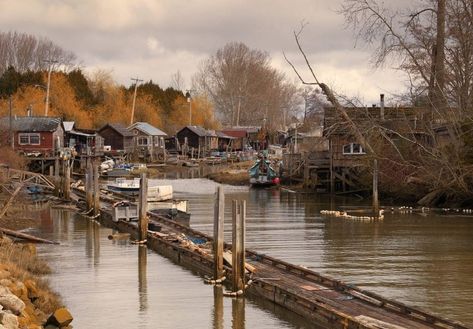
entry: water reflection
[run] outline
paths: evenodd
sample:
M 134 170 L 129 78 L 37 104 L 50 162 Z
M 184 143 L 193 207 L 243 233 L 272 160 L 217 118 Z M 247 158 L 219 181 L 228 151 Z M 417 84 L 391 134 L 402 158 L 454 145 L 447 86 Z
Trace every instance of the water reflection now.
M 148 250 L 146 246 L 140 245 L 138 247 L 138 282 L 139 304 L 139 309 L 140 313 L 145 313 L 148 307 L 147 292 L 147 254 Z
M 99 232 L 100 228 L 100 224 L 95 221 L 91 220 L 85 219 L 86 226 L 85 235 L 85 244 L 86 254 L 88 258 L 94 266 L 100 265 L 100 234 Z
M 232 298 L 232 328 L 235 329 L 245 329 L 245 299 L 243 298 Z
M 216 329 L 223 329 L 224 327 L 224 307 L 223 298 L 224 300 L 223 291 L 223 286 L 219 285 L 215 285 L 213 288 L 214 298 L 213 319 L 213 328 Z
M 245 328 L 245 327 L 266 329 L 279 328 L 311 328 L 308 322 L 295 321 L 292 315 L 288 315 L 287 311 L 275 311 L 274 305 L 260 304 L 254 301 L 233 300 L 222 296 L 222 287 L 213 288 L 203 283 L 201 277 L 144 247 L 131 244 L 125 239 L 107 239 L 111 235 L 118 233 L 81 216 L 69 214 L 53 209 L 40 223 L 45 224 L 33 233 L 44 238 L 60 241 L 61 245 L 38 245 L 38 253 L 47 258 L 54 271 L 49 278 L 54 290 L 59 291 L 64 301 L 74 316 L 74 328 L 191 328 L 195 327 L 202 328 Z
M 421 216 L 414 214 L 387 214 L 383 222 L 360 222 L 320 216 L 320 209 L 343 209 L 369 205 L 369 200 L 292 193 L 285 191 L 259 189 L 239 190 L 225 185 L 225 241 L 231 241 L 231 199 L 247 199 L 247 247 L 317 271 L 363 287 L 393 299 L 413 305 L 471 325 L 473 321 L 471 306 L 473 289 L 473 217 L 432 214 Z M 212 218 L 213 194 L 216 184 L 197 179 L 170 181 L 180 197 L 189 199 L 192 212 L 191 227 L 212 234 Z

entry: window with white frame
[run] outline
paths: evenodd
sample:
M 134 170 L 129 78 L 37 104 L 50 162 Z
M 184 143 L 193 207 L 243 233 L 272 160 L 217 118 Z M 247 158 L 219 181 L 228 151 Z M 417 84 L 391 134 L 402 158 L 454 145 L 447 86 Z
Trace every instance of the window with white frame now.
M 138 146 L 148 146 L 148 137 L 138 137 L 138 138 L 137 142 Z
M 361 145 L 357 143 L 348 143 L 350 144 L 345 144 L 343 147 L 343 153 L 344 155 L 348 155 L 365 154 L 365 151 Z
M 38 133 L 20 133 L 18 138 L 19 140 L 19 144 L 22 145 L 40 145 L 40 134 Z

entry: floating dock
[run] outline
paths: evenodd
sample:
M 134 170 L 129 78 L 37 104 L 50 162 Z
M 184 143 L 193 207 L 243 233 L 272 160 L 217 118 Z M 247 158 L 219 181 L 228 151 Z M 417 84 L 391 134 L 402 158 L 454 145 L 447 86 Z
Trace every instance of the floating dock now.
M 245 249 L 245 262 L 251 270 L 246 273 L 248 285 L 245 292 L 272 302 L 296 313 L 313 322 L 315 326 L 322 328 L 339 329 L 399 329 L 406 328 L 420 329 L 427 328 L 465 329 L 469 328 L 458 322 L 449 320 L 386 298 L 335 279 L 324 276 L 314 271 L 250 250 Z M 212 277 L 214 272 L 213 241 L 212 237 L 178 223 L 148 212 L 150 222 L 160 227 L 159 232 L 147 230 L 147 246 L 181 265 L 195 270 L 204 275 Z M 112 205 L 118 200 L 108 196 L 101 196 L 99 221 L 106 226 L 125 232 L 138 240 L 139 228 L 136 222 L 119 221 L 115 223 L 112 219 Z M 75 193 L 82 198 L 86 197 L 84 191 L 75 189 Z M 232 271 L 232 266 L 224 265 L 228 277 Z M 232 250 L 229 244 L 224 244 L 225 251 Z

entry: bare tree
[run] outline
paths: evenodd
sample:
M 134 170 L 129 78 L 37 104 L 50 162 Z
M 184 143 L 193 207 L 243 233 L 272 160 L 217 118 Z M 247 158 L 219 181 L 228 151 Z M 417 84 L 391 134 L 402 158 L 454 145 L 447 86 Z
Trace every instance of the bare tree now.
M 271 67 L 269 55 L 265 52 L 248 48 L 244 43 L 229 43 L 219 50 L 212 56 L 202 63 L 200 70 L 194 77 L 194 84 L 198 90 L 207 94 L 214 104 L 217 112 L 224 124 L 231 125 L 267 125 L 274 128 L 282 125 L 285 112 L 292 108 L 295 94 L 297 89 L 293 84 L 289 82 L 283 74 Z
M 173 74 L 171 76 L 171 87 L 172 87 L 177 90 L 183 91 L 184 90 L 185 80 L 180 70 L 178 70 Z
M 458 200 L 471 197 L 471 188 L 473 184 L 473 166 L 466 159 L 473 140 L 470 125 L 464 125 L 470 109 L 460 104 L 467 104 L 471 94 L 471 71 L 473 59 L 471 50 L 473 30 L 470 18 L 473 6 L 471 1 L 452 0 L 447 8 L 443 0 L 431 0 L 417 3 L 417 9 L 402 15 L 399 11 L 392 11 L 373 0 L 346 0 L 342 9 L 349 26 L 355 29 L 358 38 L 370 44 L 376 45 L 373 57 L 374 65 L 382 65 L 390 58 L 397 58 L 398 67 L 407 74 L 411 82 L 410 90 L 418 93 L 415 98 L 426 97 L 426 102 L 422 104 L 431 110 L 432 116 L 426 116 L 419 122 L 423 111 L 413 112 L 396 126 L 388 125 L 373 118 L 367 110 L 348 111 L 347 107 L 341 105 L 339 99 L 329 87 L 319 81 L 299 42 L 300 31 L 295 34 L 296 42 L 314 81 L 304 81 L 294 68 L 303 83 L 309 85 L 318 85 L 331 103 L 339 118 L 336 124 L 352 134 L 365 148 L 368 153 L 390 165 L 390 173 L 400 179 L 395 184 L 404 187 L 409 182 L 417 182 L 425 191 L 432 191 L 425 200 L 432 201 L 441 197 L 445 199 L 454 198 Z M 449 139 L 438 144 L 439 128 L 448 131 Z M 363 116 L 365 120 L 354 120 L 353 116 L 355 112 Z
M 50 67 L 46 60 L 54 60 L 57 66 L 60 66 L 67 70 L 71 68 L 75 65 L 76 57 L 72 52 L 67 51 L 55 44 L 50 40 L 46 38 L 39 38 L 28 34 L 16 32 L 2 32 L 0 35 L 0 75 L 10 66 L 14 67 L 18 72 L 47 70 Z

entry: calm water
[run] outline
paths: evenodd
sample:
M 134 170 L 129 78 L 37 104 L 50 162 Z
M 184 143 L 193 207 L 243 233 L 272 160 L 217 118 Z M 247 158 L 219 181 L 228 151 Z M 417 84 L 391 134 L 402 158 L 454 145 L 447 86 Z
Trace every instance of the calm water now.
M 330 200 L 326 198 L 290 193 L 278 190 L 258 190 L 226 186 L 226 218 L 230 219 L 231 199 L 247 199 L 247 247 L 346 281 L 405 303 L 426 309 L 473 326 L 473 217 L 435 215 L 431 216 L 388 214 L 383 222 L 375 223 L 353 222 L 335 218 L 321 218 L 319 211 L 330 208 Z M 74 328 L 306 328 L 309 324 L 285 311 L 253 300 L 239 301 L 220 297 L 220 291 L 204 284 L 200 277 L 153 252 L 122 241 L 111 241 L 106 238 L 112 231 L 80 217 L 59 210 L 42 213 L 42 223 L 39 235 L 61 241 L 62 246 L 42 246 L 39 251 L 49 257 L 55 272 L 51 277 L 52 286 L 60 292 L 75 317 Z M 192 214 L 191 227 L 208 233 L 212 233 L 213 197 L 216 183 L 200 179 L 181 179 L 177 180 L 155 180 L 153 184 L 173 184 L 176 196 L 189 199 Z M 332 207 L 360 206 L 362 202 L 352 199 L 335 199 Z M 229 223 L 225 229 L 225 239 L 230 241 L 231 229 Z

